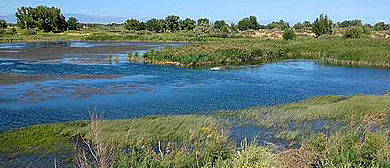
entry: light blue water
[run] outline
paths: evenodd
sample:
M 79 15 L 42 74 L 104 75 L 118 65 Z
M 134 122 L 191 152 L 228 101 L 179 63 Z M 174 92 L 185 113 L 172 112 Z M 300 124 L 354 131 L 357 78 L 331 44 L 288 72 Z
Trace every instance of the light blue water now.
M 89 112 L 96 111 L 106 118 L 111 119 L 136 117 L 150 115 L 165 115 L 203 113 L 221 109 L 240 109 L 255 106 L 266 106 L 292 102 L 316 95 L 382 94 L 390 89 L 390 69 L 352 68 L 347 68 L 336 66 L 331 66 L 311 61 L 286 61 L 266 64 L 256 68 L 225 71 L 216 71 L 188 69 L 165 66 L 157 66 L 123 62 L 115 64 L 93 64 L 89 65 L 69 63 L 46 63 L 15 60 L 0 60 L 0 73 L 15 73 L 33 75 L 49 75 L 53 76 L 66 75 L 115 75 L 121 77 L 110 79 L 70 79 L 58 77 L 54 79 L 37 82 L 29 82 L 10 85 L 0 85 L 0 130 L 7 130 L 12 128 L 41 123 L 64 122 L 83 119 L 88 119 Z

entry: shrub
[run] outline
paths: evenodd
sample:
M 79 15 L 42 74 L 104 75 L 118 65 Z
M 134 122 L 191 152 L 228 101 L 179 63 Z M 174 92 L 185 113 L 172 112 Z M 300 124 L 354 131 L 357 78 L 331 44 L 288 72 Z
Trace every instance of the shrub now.
M 296 38 L 296 34 L 294 29 L 292 28 L 286 28 L 283 32 L 282 37 L 284 38 L 282 39 L 289 40 L 295 40 Z
M 359 27 L 354 27 L 347 29 L 347 30 L 344 35 L 345 38 L 361 38 L 369 36 L 369 31 L 366 27 L 358 26 Z

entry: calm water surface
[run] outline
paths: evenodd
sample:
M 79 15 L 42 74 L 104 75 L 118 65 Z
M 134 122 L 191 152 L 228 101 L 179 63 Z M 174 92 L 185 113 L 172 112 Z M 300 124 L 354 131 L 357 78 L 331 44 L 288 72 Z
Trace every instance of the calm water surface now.
M 35 61 L 0 59 L 0 74 L 13 74 L 51 76 L 49 79 L 8 85 L 0 85 L 0 131 L 41 123 L 64 122 L 83 119 L 88 119 L 89 112 L 94 111 L 99 113 L 105 118 L 112 119 L 136 117 L 150 115 L 166 115 L 200 113 L 206 113 L 221 109 L 240 109 L 255 106 L 266 106 L 292 102 L 316 95 L 384 94 L 390 87 L 390 69 L 350 68 L 328 65 L 311 61 L 286 61 L 266 64 L 256 68 L 222 71 L 211 71 L 207 69 L 200 70 L 179 68 L 167 66 L 157 66 L 126 62 L 126 55 L 117 54 L 113 60 L 100 62 L 93 61 L 86 63 L 87 58 L 103 59 L 101 55 L 87 54 L 64 55 L 64 59 L 39 62 Z M 103 44 L 85 43 L 72 44 L 86 47 L 85 46 Z M 97 76 L 97 78 L 89 78 L 75 77 L 89 75 Z M 161 44 L 156 46 L 161 48 Z

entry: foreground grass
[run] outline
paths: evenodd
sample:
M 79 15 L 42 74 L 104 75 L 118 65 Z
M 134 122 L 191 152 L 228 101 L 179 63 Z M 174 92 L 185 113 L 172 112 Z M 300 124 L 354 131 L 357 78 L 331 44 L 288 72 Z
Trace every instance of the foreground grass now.
M 236 111 L 221 112 L 214 116 L 189 115 L 185 116 L 157 117 L 146 117 L 137 119 L 121 120 L 94 120 L 87 122 L 41 125 L 16 130 L 0 134 L 0 152 L 4 154 L 33 154 L 38 151 L 59 152 L 70 149 L 74 154 L 74 162 L 81 167 L 144 167 L 390 167 L 390 146 L 388 120 L 390 105 L 390 96 L 383 95 L 381 96 L 321 96 L 295 103 L 271 107 L 262 107 Z M 292 149 L 275 153 L 271 152 L 270 148 L 257 146 L 256 144 L 248 144 L 244 140 L 239 149 L 228 137 L 229 124 L 219 118 L 223 116 L 239 118 L 243 121 L 253 122 L 262 127 L 276 127 L 283 132 L 291 133 L 291 123 L 295 124 L 310 125 L 310 123 L 343 123 L 343 127 L 330 132 L 323 132 L 310 129 L 310 136 L 305 136 L 298 132 L 293 139 L 291 134 L 283 138 L 295 141 L 299 135 L 302 146 L 298 149 Z
M 261 127 L 274 128 L 279 131 L 276 138 L 289 140 L 292 142 L 300 141 L 303 145 L 297 150 L 290 150 L 279 153 L 273 157 L 286 167 L 313 167 L 317 166 L 324 167 L 390 167 L 390 132 L 389 128 L 390 104 L 390 96 L 386 95 L 380 95 L 376 96 L 319 96 L 299 102 L 290 104 L 271 107 L 261 107 L 228 112 L 221 112 L 217 115 L 237 117 L 244 121 L 257 124 Z M 322 128 L 315 128 L 316 125 L 322 125 Z M 342 127 L 336 126 L 341 124 Z
M 259 38 L 216 39 L 199 42 L 192 42 L 189 46 L 185 46 L 178 48 L 168 48 L 158 52 L 152 51 L 145 55 L 145 60 L 149 62 L 156 63 L 165 61 L 178 62 L 184 67 L 215 65 L 250 64 L 262 62 L 286 59 L 314 59 L 332 63 L 356 66 L 383 67 L 390 67 L 390 39 L 375 39 L 371 38 L 355 39 L 345 39 L 341 37 L 334 37 L 332 36 L 315 39 L 309 38 L 300 38 L 297 40 L 288 41 L 282 40 L 271 40 Z
M 304 100 L 300 102 L 272 107 L 258 107 L 226 113 L 219 113 L 222 115 L 227 115 L 239 117 L 242 119 L 253 121 L 259 125 L 264 126 L 285 125 L 283 124 L 308 122 L 325 121 L 329 121 L 341 123 L 350 123 L 361 124 L 367 117 L 374 116 L 385 119 L 390 113 L 390 96 L 386 95 L 363 95 L 361 96 L 319 96 Z

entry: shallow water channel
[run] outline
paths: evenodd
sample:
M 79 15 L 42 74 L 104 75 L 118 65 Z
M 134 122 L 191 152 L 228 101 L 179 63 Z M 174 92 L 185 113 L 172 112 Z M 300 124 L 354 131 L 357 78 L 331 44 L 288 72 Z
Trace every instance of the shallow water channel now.
M 158 49 L 169 46 L 186 45 L 182 43 L 102 43 L 72 42 L 62 46 L 43 45 L 46 49 L 51 47 L 52 50 L 68 48 L 83 47 L 91 52 L 71 53 L 63 54 L 52 59 L 13 59 L 9 57 L 0 60 L 0 74 L 9 81 L 0 85 L 0 130 L 7 130 L 18 127 L 41 123 L 63 122 L 87 119 L 90 112 L 98 112 L 104 118 L 111 119 L 126 118 L 153 115 L 163 115 L 205 113 L 221 109 L 240 109 L 255 106 L 266 106 L 292 102 L 316 95 L 384 94 L 390 87 L 390 69 L 351 68 L 329 65 L 312 61 L 300 60 L 285 61 L 266 64 L 256 67 L 224 71 L 211 71 L 207 69 L 197 69 L 177 68 L 173 66 L 159 66 L 129 62 L 126 58 L 126 52 L 144 52 L 152 48 Z M 1 44 L 0 58 L 2 53 L 9 51 L 19 52 L 27 48 L 34 50 L 39 44 Z M 90 48 L 100 46 L 129 46 L 130 51 L 100 52 L 96 53 Z

